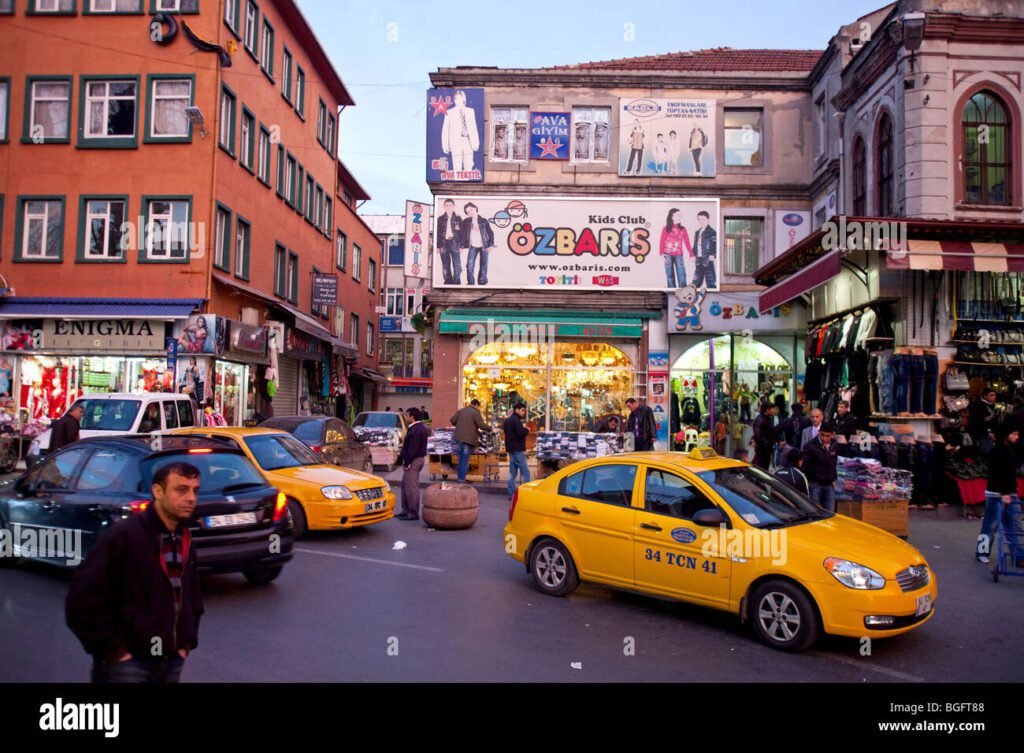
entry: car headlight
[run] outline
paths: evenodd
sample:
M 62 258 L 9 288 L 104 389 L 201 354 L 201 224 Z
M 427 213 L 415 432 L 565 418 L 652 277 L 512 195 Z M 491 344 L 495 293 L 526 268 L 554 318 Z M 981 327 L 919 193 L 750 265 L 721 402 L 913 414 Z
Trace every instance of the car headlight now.
M 857 563 L 838 558 L 831 557 L 824 561 L 824 567 L 838 580 L 844 585 L 850 588 L 860 590 L 878 590 L 884 588 L 885 580 L 883 576 L 871 569 Z
M 329 486 L 327 487 L 323 487 L 321 491 L 324 497 L 333 500 L 348 500 L 354 498 L 352 493 L 346 486 Z
M 387 481 L 382 479 L 384 484 L 385 493 L 391 493 L 392 489 L 390 485 Z

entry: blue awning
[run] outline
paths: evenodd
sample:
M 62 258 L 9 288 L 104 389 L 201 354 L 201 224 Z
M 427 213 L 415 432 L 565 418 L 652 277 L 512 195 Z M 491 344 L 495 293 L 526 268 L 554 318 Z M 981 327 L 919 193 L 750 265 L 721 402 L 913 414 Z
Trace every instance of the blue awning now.
M 12 297 L 0 299 L 0 319 L 26 318 L 89 319 L 126 318 L 175 320 L 187 318 L 203 305 L 204 299 L 124 299 L 78 298 Z

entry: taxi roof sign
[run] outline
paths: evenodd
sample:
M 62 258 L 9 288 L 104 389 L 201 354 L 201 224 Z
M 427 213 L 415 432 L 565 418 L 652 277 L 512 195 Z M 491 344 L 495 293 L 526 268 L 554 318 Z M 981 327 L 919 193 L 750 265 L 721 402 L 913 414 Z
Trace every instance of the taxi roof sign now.
M 702 461 L 715 459 L 719 457 L 718 453 L 713 449 L 709 447 L 697 447 L 688 452 L 688 457 L 693 460 Z

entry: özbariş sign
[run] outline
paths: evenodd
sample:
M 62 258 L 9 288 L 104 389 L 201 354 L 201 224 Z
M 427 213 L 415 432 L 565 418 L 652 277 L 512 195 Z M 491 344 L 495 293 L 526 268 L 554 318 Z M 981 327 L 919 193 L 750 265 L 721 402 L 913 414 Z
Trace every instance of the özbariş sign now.
M 80 320 L 54 320 L 45 320 L 43 331 L 43 347 L 47 349 L 72 349 L 82 352 L 108 352 L 136 354 L 165 352 L 165 341 L 164 322 L 155 320 L 116 319 Z

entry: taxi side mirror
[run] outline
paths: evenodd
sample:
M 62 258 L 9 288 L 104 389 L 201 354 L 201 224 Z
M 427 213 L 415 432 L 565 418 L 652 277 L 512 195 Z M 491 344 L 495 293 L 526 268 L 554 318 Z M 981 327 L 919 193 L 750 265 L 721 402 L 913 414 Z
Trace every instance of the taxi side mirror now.
M 718 527 L 729 522 L 722 511 L 717 508 L 712 508 L 699 511 L 693 516 L 692 521 L 695 525 L 706 527 Z

